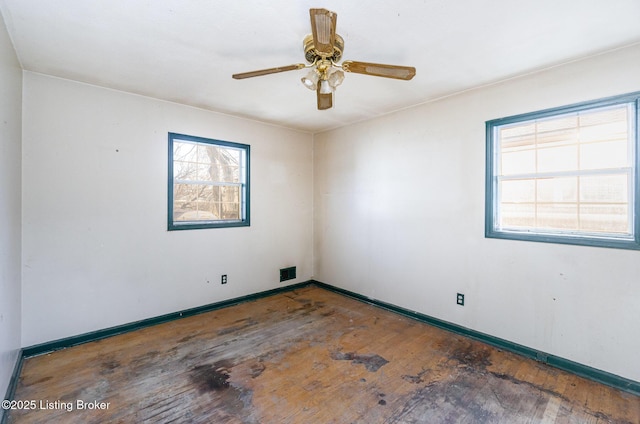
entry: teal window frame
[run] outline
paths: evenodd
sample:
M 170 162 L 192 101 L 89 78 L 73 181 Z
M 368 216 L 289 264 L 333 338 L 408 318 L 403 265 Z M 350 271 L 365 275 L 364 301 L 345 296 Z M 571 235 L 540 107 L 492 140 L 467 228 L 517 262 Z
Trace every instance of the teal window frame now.
M 250 145 L 201 137 L 175 133 L 168 133 L 168 231 L 198 229 L 239 227 L 250 226 Z M 229 219 L 225 220 L 221 219 L 208 221 L 203 220 L 183 221 L 174 221 L 174 186 L 176 182 L 174 176 L 174 141 L 198 144 L 211 145 L 221 147 L 226 147 L 242 151 L 243 163 L 240 172 L 241 176 L 240 191 L 240 219 Z
M 503 239 L 565 244 L 623 249 L 640 250 L 640 114 L 640 92 L 626 94 L 590 101 L 487 121 L 486 126 L 486 160 L 485 193 L 485 237 Z M 499 197 L 498 160 L 500 153 L 498 130 L 503 127 L 510 125 L 548 118 L 559 117 L 566 114 L 628 104 L 632 112 L 629 119 L 630 138 L 633 145 L 631 157 L 632 167 L 630 181 L 632 185 L 629 192 L 631 234 L 624 236 L 616 236 L 609 234 L 599 235 L 592 233 L 582 234 L 578 232 L 548 231 L 503 229 L 499 228 L 500 201 Z

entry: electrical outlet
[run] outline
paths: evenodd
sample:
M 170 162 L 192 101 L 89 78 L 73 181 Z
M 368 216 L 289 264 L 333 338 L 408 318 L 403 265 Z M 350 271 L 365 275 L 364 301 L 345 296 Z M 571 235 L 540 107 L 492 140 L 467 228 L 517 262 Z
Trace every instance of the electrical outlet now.
M 459 293 L 457 293 L 457 304 L 463 306 L 464 306 L 464 296 L 466 295 Z
M 225 274 L 221 276 L 221 284 L 227 284 L 227 275 Z

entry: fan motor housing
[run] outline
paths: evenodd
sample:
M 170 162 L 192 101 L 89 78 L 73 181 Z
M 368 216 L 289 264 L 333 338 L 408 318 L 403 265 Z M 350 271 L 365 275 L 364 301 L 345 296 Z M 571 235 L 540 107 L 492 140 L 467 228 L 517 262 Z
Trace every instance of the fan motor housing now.
M 334 50 L 333 55 L 329 56 L 319 53 L 315 48 L 312 34 L 308 34 L 303 41 L 303 46 L 305 54 L 305 58 L 308 62 L 313 64 L 319 59 L 327 59 L 335 63 L 341 59 L 343 53 L 344 47 L 344 41 L 342 37 L 337 34 L 335 34 Z

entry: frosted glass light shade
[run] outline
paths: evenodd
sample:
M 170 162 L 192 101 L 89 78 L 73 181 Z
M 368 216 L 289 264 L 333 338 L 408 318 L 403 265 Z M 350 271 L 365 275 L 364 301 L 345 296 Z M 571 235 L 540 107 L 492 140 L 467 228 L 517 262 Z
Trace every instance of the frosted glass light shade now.
M 345 77 L 343 71 L 339 70 L 334 70 L 329 74 L 328 78 L 328 82 L 331 88 L 334 90 L 342 83 Z
M 333 88 L 332 88 L 327 80 L 324 80 L 320 81 L 320 90 L 319 90 L 321 94 L 329 94 L 333 92 Z
M 314 69 L 312 69 L 307 75 L 302 78 L 301 79 L 302 82 L 304 86 L 310 90 L 316 91 L 315 90 L 317 89 L 317 85 L 319 77 L 318 72 Z

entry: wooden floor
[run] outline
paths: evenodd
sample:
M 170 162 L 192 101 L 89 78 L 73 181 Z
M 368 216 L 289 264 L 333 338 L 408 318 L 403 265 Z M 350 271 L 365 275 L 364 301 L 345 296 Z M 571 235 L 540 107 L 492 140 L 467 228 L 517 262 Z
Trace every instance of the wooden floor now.
M 640 423 L 640 398 L 395 314 L 314 286 L 144 329 L 25 360 L 14 399 L 36 402 L 35 410 L 14 410 L 9 414 L 8 423 L 139 423 L 146 422 L 173 423 L 448 423 Z

